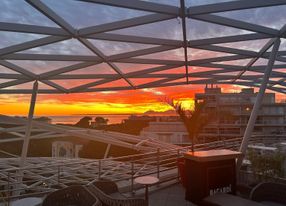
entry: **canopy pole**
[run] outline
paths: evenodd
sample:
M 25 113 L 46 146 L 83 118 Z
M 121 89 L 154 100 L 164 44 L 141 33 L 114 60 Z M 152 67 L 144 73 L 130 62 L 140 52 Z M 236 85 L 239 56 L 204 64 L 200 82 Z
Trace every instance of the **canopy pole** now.
M 278 50 L 279 50 L 280 42 L 281 42 L 279 38 L 277 38 L 272 49 L 268 63 L 266 68 L 265 69 L 263 79 L 260 86 L 259 91 L 256 97 L 255 103 L 252 110 L 246 129 L 244 133 L 244 134 L 240 148 L 240 152 L 242 153 L 241 157 L 237 159 L 237 170 L 239 170 L 242 164 L 247 148 L 250 137 L 254 128 L 255 122 L 257 118 L 260 107 L 262 103 L 265 92 L 272 70 L 272 68 L 275 62 Z
M 106 150 L 105 149 L 104 159 L 107 158 L 110 150 L 111 144 L 108 144 Z
M 186 77 L 186 83 L 189 84 L 189 77 L 188 60 L 188 49 L 187 51 L 188 43 L 187 39 L 186 22 L 186 13 L 185 0 L 180 0 L 181 11 L 182 25 L 183 40 L 184 56 L 185 61 Z
M 29 111 L 27 125 L 25 133 L 25 135 L 22 148 L 21 159 L 20 165 L 21 167 L 25 165 L 28 151 L 29 144 L 31 132 L 32 126 L 32 121 L 33 119 L 35 106 L 38 89 L 38 81 L 35 81 L 33 85 L 33 90 L 30 102 L 30 106 Z

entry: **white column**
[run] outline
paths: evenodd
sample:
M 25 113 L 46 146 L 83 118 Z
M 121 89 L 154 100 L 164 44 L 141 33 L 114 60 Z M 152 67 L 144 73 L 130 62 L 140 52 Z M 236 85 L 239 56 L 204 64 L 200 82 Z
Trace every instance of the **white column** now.
M 255 103 L 252 110 L 249 121 L 248 122 L 240 148 L 240 152 L 242 153 L 242 156 L 238 159 L 237 164 L 237 170 L 239 170 L 246 152 L 249 140 L 251 136 L 260 107 L 262 103 L 266 88 L 271 74 L 272 68 L 275 62 L 276 56 L 279 49 L 280 43 L 281 42 L 279 38 L 274 42 L 274 45 L 272 49 L 272 50 L 266 69 L 265 68 L 263 79 L 260 86 L 259 91 L 256 97 Z
M 25 165 L 26 160 L 28 151 L 29 144 L 31 131 L 32 127 L 32 123 L 34 112 L 36 100 L 38 89 L 38 81 L 35 81 L 33 85 L 33 90 L 30 102 L 30 106 L 29 111 L 27 125 L 25 133 L 25 135 L 22 148 L 21 159 L 20 165 L 21 167 Z
M 104 159 L 107 158 L 110 150 L 111 144 L 108 144 L 104 155 Z

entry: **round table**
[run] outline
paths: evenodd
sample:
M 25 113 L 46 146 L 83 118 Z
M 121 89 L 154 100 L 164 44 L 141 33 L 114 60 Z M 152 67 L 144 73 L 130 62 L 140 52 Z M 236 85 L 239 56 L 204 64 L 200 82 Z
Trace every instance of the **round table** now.
M 148 189 L 149 185 L 152 185 L 160 181 L 159 180 L 157 177 L 151 176 L 140 176 L 142 177 L 138 177 L 134 179 L 135 182 L 139 184 L 141 184 L 145 186 L 145 199 L 147 202 L 148 204 L 149 202 Z

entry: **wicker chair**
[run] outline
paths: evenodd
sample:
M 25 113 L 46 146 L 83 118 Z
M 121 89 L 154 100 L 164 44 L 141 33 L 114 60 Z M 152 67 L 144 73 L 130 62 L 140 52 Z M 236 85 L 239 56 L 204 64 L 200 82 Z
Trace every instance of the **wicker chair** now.
M 88 190 L 96 196 L 102 202 L 103 206 L 147 206 L 148 204 L 146 200 L 137 198 L 128 198 L 122 195 L 119 191 L 117 185 L 113 181 L 107 180 L 97 180 L 99 181 L 94 181 L 88 184 L 87 186 Z
M 261 183 L 254 187 L 252 191 L 251 190 L 250 199 L 251 199 L 255 201 L 262 202 L 273 202 L 278 203 L 284 205 L 286 205 L 286 184 L 270 182 L 264 182 L 266 183 Z
M 85 206 L 100 206 L 102 205 L 100 201 L 91 193 L 83 186 L 77 185 L 73 185 L 75 186 L 70 186 L 66 188 L 58 190 L 47 195 L 42 204 L 42 206 L 64 206 L 68 205 Z

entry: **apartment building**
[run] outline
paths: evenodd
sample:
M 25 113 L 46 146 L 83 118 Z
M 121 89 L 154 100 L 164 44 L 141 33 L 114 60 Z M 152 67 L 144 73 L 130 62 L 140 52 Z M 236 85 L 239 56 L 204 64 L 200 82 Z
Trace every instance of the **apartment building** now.
M 205 138 L 220 139 L 239 137 L 243 136 L 249 118 L 256 98 L 257 93 L 251 88 L 242 89 L 239 93 L 223 93 L 221 87 L 205 86 L 205 92 L 196 94 L 195 97 L 195 102 L 205 102 L 206 104 L 204 112 L 213 112 L 216 114 L 214 119 L 204 128 L 200 135 Z M 286 130 L 286 104 L 276 102 L 274 93 L 265 93 L 263 101 L 259 111 L 253 132 L 254 135 L 266 135 L 283 134 Z
M 213 119 L 208 124 L 199 135 L 198 142 L 204 143 L 205 142 L 220 140 L 224 140 L 232 138 L 242 137 L 248 122 L 257 94 L 252 88 L 243 89 L 237 93 L 224 93 L 220 87 L 215 87 L 213 85 L 205 87 L 204 93 L 199 93 L 195 94 L 195 102 L 205 102 L 206 104 L 203 113 L 211 113 L 215 114 Z M 286 103 L 278 103 L 276 102 L 274 93 L 265 93 L 265 95 L 254 128 L 253 135 L 265 136 L 278 135 L 282 134 L 286 132 Z M 189 144 L 190 142 L 187 131 L 179 118 L 172 119 L 171 121 L 165 118 L 160 120 L 150 122 L 148 127 L 143 129 L 140 134 L 143 137 L 147 137 L 154 138 L 159 140 L 176 144 Z

